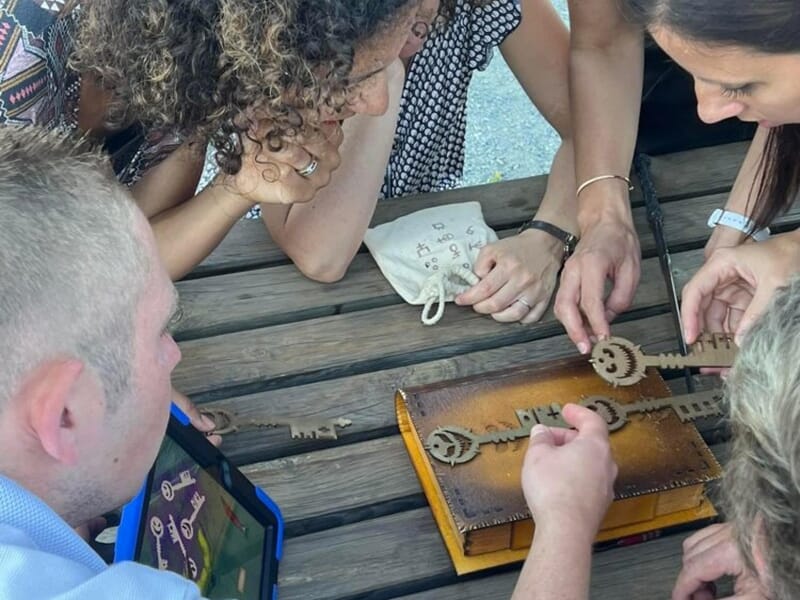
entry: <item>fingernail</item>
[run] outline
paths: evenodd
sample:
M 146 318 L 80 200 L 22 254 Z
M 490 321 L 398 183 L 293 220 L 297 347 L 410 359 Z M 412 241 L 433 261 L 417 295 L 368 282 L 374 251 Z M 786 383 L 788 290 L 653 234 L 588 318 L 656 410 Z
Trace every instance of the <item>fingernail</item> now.
M 530 437 L 535 437 L 535 436 L 548 433 L 548 430 L 546 426 L 541 424 L 537 424 L 532 427 L 530 434 Z
M 578 351 L 582 354 L 587 354 L 589 351 L 589 345 L 585 342 L 581 342 L 577 344 Z
M 212 430 L 216 427 L 216 424 L 211 418 L 206 415 L 202 415 L 201 417 L 201 421 L 205 429 Z

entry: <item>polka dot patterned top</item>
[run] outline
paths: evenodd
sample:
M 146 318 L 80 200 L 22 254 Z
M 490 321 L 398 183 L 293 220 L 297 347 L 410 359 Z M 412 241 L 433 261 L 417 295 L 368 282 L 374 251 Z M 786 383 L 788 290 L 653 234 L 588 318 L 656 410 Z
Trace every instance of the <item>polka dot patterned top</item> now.
M 474 71 L 486 69 L 495 49 L 520 24 L 521 14 L 517 0 L 494 0 L 482 7 L 472 7 L 467 0 L 459 0 L 453 17 L 445 25 L 434 29 L 423 47 L 411 60 L 401 100 L 400 112 L 394 143 L 381 193 L 382 198 L 388 198 L 453 188 L 459 184 L 463 173 L 468 88 Z

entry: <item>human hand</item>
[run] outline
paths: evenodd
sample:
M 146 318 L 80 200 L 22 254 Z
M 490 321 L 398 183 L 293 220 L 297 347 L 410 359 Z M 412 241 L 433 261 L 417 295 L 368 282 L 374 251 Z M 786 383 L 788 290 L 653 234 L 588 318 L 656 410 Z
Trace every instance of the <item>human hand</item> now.
M 269 121 L 262 121 L 246 134 L 242 134 L 243 146 L 242 165 L 240 171 L 233 176 L 221 172 L 217 179 L 235 197 L 238 204 L 246 210 L 255 204 L 286 204 L 310 202 L 318 191 L 330 182 L 332 172 L 340 165 L 339 148 L 343 140 L 342 129 L 338 121 L 325 122 L 315 131 L 299 135 L 289 140 L 283 140 L 280 150 L 271 150 L 268 145 Z M 315 168 L 305 176 L 300 173 L 314 164 Z
M 592 345 L 590 338 L 591 333 L 601 339 L 610 336 L 609 322 L 631 304 L 640 277 L 640 248 L 638 238 L 631 222 L 623 219 L 597 221 L 585 229 L 573 255 L 568 259 L 563 268 L 554 308 L 555 315 L 564 326 L 568 335 L 582 354 L 588 353 Z M 606 279 L 613 281 L 613 287 L 607 299 L 603 299 Z
M 775 236 L 766 241 L 716 250 L 708 260 L 683 289 L 681 313 L 684 326 L 684 335 L 688 344 L 694 342 L 701 331 L 719 330 L 735 334 L 737 344 L 741 344 L 744 335 L 768 304 L 776 289 L 787 284 L 790 278 L 800 271 L 800 241 L 797 231 Z
M 753 240 L 740 231 L 724 225 L 717 225 L 713 230 L 704 248 L 704 256 L 707 261 L 717 249 L 724 248 L 732 248 L 746 242 L 751 242 Z
M 189 419 L 192 425 L 201 432 L 205 434 L 209 442 L 218 448 L 222 441 L 222 436 L 215 434 L 211 434 L 216 426 L 213 420 L 207 416 L 203 415 L 192 401 L 184 394 L 180 392 L 173 387 L 173 401 Z
M 617 473 L 617 467 L 611 454 L 607 425 L 599 415 L 587 408 L 571 403 L 562 408 L 563 420 L 576 429 L 549 428 L 539 424 L 533 427 L 523 466 L 522 477 L 523 491 L 537 529 L 549 527 L 559 528 L 568 525 L 590 539 L 594 538 L 613 498 L 613 486 Z
M 743 561 L 730 524 L 715 524 L 703 529 L 686 539 L 683 544 L 683 562 L 681 571 L 675 583 L 672 594 L 672 600 L 712 600 L 716 598 L 714 581 L 726 575 L 735 577 L 734 595 L 727 600 L 766 600 L 767 596 L 757 576 L 748 570 Z
M 481 249 L 474 266 L 474 271 L 482 280 L 465 292 L 456 297 L 455 302 L 460 305 L 471 305 L 477 313 L 491 314 L 494 319 L 501 322 L 519 321 L 524 324 L 536 322 L 542 317 L 550 301 L 555 285 L 563 254 L 563 243 L 544 231 L 529 229 L 520 234 L 488 245 Z

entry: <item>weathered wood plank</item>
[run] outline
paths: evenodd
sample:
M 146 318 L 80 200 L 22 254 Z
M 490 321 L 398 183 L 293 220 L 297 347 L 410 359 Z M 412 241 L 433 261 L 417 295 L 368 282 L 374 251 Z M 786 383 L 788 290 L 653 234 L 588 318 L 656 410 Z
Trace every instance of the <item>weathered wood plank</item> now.
M 596 554 L 593 561 L 590 596 L 594 600 L 665 599 L 670 597 L 672 587 L 680 570 L 682 550 L 680 544 L 686 535 L 677 534 L 673 536 L 641 545 Z M 515 571 L 493 574 L 463 580 L 457 583 L 399 597 L 398 600 L 509 600 L 520 572 Z M 721 597 L 733 592 L 730 586 L 722 584 L 717 590 Z
M 329 418 L 345 417 L 352 421 L 352 425 L 339 431 L 338 443 L 291 439 L 286 428 L 280 428 L 237 433 L 226 436 L 223 447 L 226 454 L 239 464 L 311 451 L 340 443 L 345 443 L 395 433 L 397 429 L 393 400 L 395 389 L 452 379 L 574 355 L 574 346 L 564 334 L 556 337 L 455 356 L 414 365 L 374 371 L 358 375 L 231 398 L 209 403 L 203 406 L 230 410 L 245 418 L 264 419 L 270 416 Z M 646 340 L 644 347 L 651 352 L 671 350 L 676 346 L 672 319 L 667 314 L 618 324 L 613 331 L 634 340 Z
M 242 468 L 243 473 L 255 484 L 264 488 L 281 507 L 288 526 L 296 535 L 304 533 L 309 527 L 298 529 L 297 523 L 326 516 L 335 523 L 342 518 L 337 515 L 349 511 L 368 510 L 371 505 L 392 504 L 391 512 L 397 512 L 396 501 L 421 494 L 421 489 L 401 438 L 398 434 L 364 442 L 253 464 Z M 318 529 L 325 526 L 316 523 L 309 528 Z
M 474 200 L 482 203 L 486 220 L 494 228 L 504 228 L 521 222 L 532 215 L 540 200 L 546 184 L 546 175 L 529 178 L 466 188 L 405 198 L 401 200 L 380 202 L 373 220 L 373 226 L 420 209 L 436 205 Z M 702 195 L 727 190 L 732 183 L 746 148 L 746 144 L 732 144 L 706 149 L 696 150 L 653 158 L 651 168 L 658 193 L 664 199 Z M 191 277 L 279 263 L 287 260 L 285 255 L 271 240 L 261 222 L 243 222 L 237 224 L 215 251 L 195 270 Z M 641 201 L 638 184 L 631 197 L 635 205 Z
M 281 599 L 314 598 L 320 600 L 339 598 L 368 597 L 388 598 L 428 588 L 437 587 L 458 582 L 429 511 L 425 508 L 365 521 L 288 540 L 285 546 L 285 558 L 281 566 L 280 585 Z M 668 598 L 681 563 L 683 534 L 674 534 L 642 544 L 595 553 L 592 571 L 592 598 Z M 514 582 L 506 580 L 507 589 L 506 598 Z M 458 597 L 484 597 L 479 595 Z
M 173 380 L 176 387 L 186 393 L 209 399 L 279 387 L 419 362 L 551 336 L 561 332 L 562 328 L 549 310 L 540 323 L 529 326 L 498 323 L 465 307 L 449 305 L 442 321 L 432 329 L 419 323 L 419 307 L 399 305 L 187 341 L 181 344 L 183 359 L 174 372 Z M 632 310 L 652 309 L 665 304 L 666 297 L 656 258 L 644 261 L 642 282 L 637 291 Z M 696 251 L 675 256 L 675 265 L 685 267 L 686 272 L 700 265 L 702 252 Z
M 651 158 L 650 168 L 657 194 L 662 201 L 728 191 L 733 183 L 749 146 L 749 141 L 735 143 L 680 152 Z
M 283 510 L 283 515 L 293 536 L 373 517 L 377 513 L 388 513 L 426 505 L 421 488 L 409 459 L 401 436 L 398 434 L 364 442 L 248 465 L 241 470 L 255 484 L 265 489 Z M 722 445 L 716 445 L 714 453 L 725 452 Z
M 453 570 L 428 507 L 411 511 L 395 514 L 287 540 L 279 575 L 280 596 L 282 600 L 295 598 L 305 600 L 311 598 L 318 600 L 345 598 L 377 591 L 407 586 L 411 582 L 437 577 L 451 579 Z
M 176 334 L 176 340 L 191 339 L 342 313 L 402 303 L 371 257 L 363 253 L 356 256 L 345 278 L 340 282 L 323 284 L 304 278 L 291 264 L 184 281 L 177 284 L 182 300 L 183 317 Z M 663 206 L 665 236 L 672 249 L 688 249 L 703 246 L 711 231 L 705 224 L 710 212 L 724 203 L 725 195 L 713 195 L 668 203 Z M 644 209 L 634 209 L 634 217 L 645 257 L 655 253 L 655 244 L 646 221 Z M 800 204 L 776 222 L 779 227 L 800 225 Z M 504 230 L 500 236 L 512 235 L 516 230 Z

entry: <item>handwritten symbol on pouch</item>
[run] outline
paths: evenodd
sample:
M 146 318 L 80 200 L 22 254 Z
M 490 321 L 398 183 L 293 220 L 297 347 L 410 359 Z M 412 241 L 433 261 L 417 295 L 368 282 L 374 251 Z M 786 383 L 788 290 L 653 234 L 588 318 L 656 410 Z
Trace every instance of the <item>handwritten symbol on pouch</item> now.
M 437 223 L 432 224 L 433 229 L 438 230 L 444 230 L 446 227 L 444 223 L 439 222 Z
M 477 241 L 473 242 L 469 242 L 469 249 L 474 250 L 482 248 L 485 244 L 481 241 Z
M 430 260 L 425 262 L 424 264 L 425 268 L 435 271 L 439 270 L 438 261 L 438 257 L 434 257 Z
M 461 253 L 457 244 L 454 243 L 449 246 L 449 248 L 452 253 L 453 260 L 459 257 L 460 257 Z
M 474 231 L 474 226 L 470 225 L 466 230 L 465 234 L 470 235 L 474 234 L 475 230 Z
M 451 233 L 446 233 L 448 234 L 445 234 L 441 237 L 437 239 L 437 243 L 443 244 L 454 239 L 455 236 Z
M 429 246 L 421 242 L 419 243 L 418 243 L 416 247 L 417 253 L 420 258 L 424 256 L 428 255 L 432 252 L 431 251 Z

